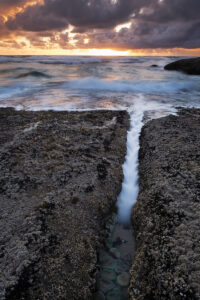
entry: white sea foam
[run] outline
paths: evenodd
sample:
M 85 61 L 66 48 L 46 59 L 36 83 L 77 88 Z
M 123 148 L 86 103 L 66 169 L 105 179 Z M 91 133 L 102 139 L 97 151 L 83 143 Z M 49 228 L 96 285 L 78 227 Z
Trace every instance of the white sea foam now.
M 27 82 L 23 82 L 15 82 L 9 85 L 9 84 L 2 86 L 0 86 L 0 101 L 3 100 L 8 99 L 12 97 L 16 97 L 24 95 L 31 95 L 35 92 L 40 90 L 41 88 L 40 84 L 37 84 L 30 86 L 31 85 Z
M 151 111 L 156 111 L 158 114 L 154 114 L 154 118 L 168 115 L 170 113 L 175 114 L 176 110 L 172 106 L 168 105 L 159 104 L 158 102 L 146 101 L 144 97 L 140 94 L 132 107 L 129 108 L 130 118 L 130 129 L 127 136 L 127 152 L 125 160 L 123 167 L 124 179 L 122 185 L 122 189 L 117 201 L 118 213 L 118 219 L 120 223 L 125 224 L 129 223 L 130 221 L 131 210 L 137 199 L 139 187 L 138 186 L 138 162 L 139 142 L 139 138 L 141 130 L 143 126 L 143 118 L 145 113 Z
M 89 90 L 104 91 L 123 92 L 146 93 L 156 93 L 154 94 L 163 93 L 169 93 L 186 92 L 192 90 L 196 90 L 200 91 L 200 88 L 198 82 L 184 81 L 161 81 L 151 80 L 147 81 L 139 80 L 140 81 L 134 80 L 129 81 L 117 80 L 110 81 L 108 80 L 104 80 L 92 77 L 87 77 L 87 78 L 76 80 L 72 80 L 67 82 L 62 85 L 72 89 Z

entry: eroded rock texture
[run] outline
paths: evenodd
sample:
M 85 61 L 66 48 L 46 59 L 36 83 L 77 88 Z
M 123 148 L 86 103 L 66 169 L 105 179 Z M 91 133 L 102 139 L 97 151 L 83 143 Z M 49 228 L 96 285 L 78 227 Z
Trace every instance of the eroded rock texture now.
M 125 112 L 113 112 L 109 111 L 70 113 L 66 112 L 18 112 L 8 108 L 0 110 L 0 226 L 1 230 L 0 243 L 0 299 L 27 299 L 87 299 L 91 299 L 97 258 L 96 251 L 104 226 L 107 216 L 114 206 L 117 196 L 120 191 L 123 174 L 121 166 L 124 160 L 126 149 L 126 136 L 129 125 L 129 115 Z
M 131 271 L 131 280 L 130 289 L 131 299 L 138 300 L 159 300 L 200 299 L 200 110 L 192 109 L 181 111 L 179 116 L 170 116 L 152 121 L 146 124 L 143 129 L 140 140 L 141 146 L 139 157 L 140 164 L 139 169 L 140 181 L 139 179 L 140 190 L 138 202 L 134 208 L 132 215 L 132 219 L 136 233 L 136 245 L 137 247 L 135 261 Z

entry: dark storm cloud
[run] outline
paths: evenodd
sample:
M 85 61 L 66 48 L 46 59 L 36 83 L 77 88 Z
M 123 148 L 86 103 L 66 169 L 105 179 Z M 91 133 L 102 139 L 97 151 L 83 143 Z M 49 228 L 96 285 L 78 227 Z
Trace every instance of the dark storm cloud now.
M 29 7 L 22 13 L 17 14 L 14 19 L 10 19 L 7 23 L 8 29 L 21 28 L 28 31 L 31 30 L 33 32 L 36 27 L 35 31 L 38 31 L 41 23 L 41 30 L 45 30 L 42 28 L 49 26 L 52 30 L 63 26 L 69 23 L 75 26 L 85 28 L 85 30 L 88 28 L 107 28 L 112 27 L 122 22 L 127 20 L 130 16 L 134 8 L 133 1 L 131 0 L 119 0 L 115 2 L 114 0 L 49 0 L 45 0 L 44 5 L 38 5 Z M 136 4 L 135 10 L 137 6 Z
M 36 6 L 30 6 L 24 11 L 26 12 L 18 13 L 16 17 L 7 21 L 6 25 L 8 29 L 13 30 L 17 29 L 29 31 L 42 31 L 59 29 L 67 27 L 67 21 L 62 18 L 60 18 L 53 13 L 46 14 L 45 7 L 38 5 L 34 5 Z
M 137 48 L 165 48 L 176 47 L 195 48 L 200 47 L 200 0 L 44 0 L 44 4 L 27 7 L 24 11 L 9 19 L 6 24 L 7 28 L 12 31 L 19 30 L 38 32 L 49 31 L 59 32 L 70 24 L 74 26 L 74 31 L 77 35 L 78 44 L 81 44 L 81 38 L 86 35 L 90 38 L 90 42 L 89 47 L 101 47 L 124 48 L 132 49 Z M 117 33 L 111 29 L 120 23 L 132 21 L 132 25 L 130 29 L 123 29 Z M 22 0 L 3 0 L 4 4 L 13 2 L 18 3 L 25 2 Z M 61 37 L 61 46 L 63 40 Z
M 28 2 L 31 2 L 28 0 L 0 0 L 0 4 L 1 10 L 7 9 L 20 6 Z
M 149 0 L 148 5 L 144 6 L 139 10 L 135 11 L 135 15 L 132 19 L 132 25 L 130 29 L 123 29 L 119 32 L 111 36 L 110 32 L 96 33 L 95 34 L 89 33 L 89 37 L 91 41 L 89 47 L 108 47 L 122 49 L 156 48 L 173 48 L 177 47 L 182 48 L 200 48 L 200 19 L 199 15 L 200 9 L 200 0 L 163 0 L 162 2 L 153 0 Z
M 77 0 L 71 1 L 72 0 L 65 1 L 61 0 L 53 1 L 46 0 L 47 6 L 49 12 L 53 10 L 60 16 L 66 17 L 70 24 L 80 27 L 99 28 L 105 28 L 114 26 L 119 23 L 127 20 L 132 12 L 134 8 L 133 1 L 131 0 L 119 0 L 115 1 L 109 0 L 89 0 L 85 1 L 81 0 Z
M 200 19 L 199 15 L 200 11 L 200 0 L 164 0 L 159 2 L 152 0 L 150 5 L 146 7 L 151 9 L 148 10 L 143 9 L 135 18 L 136 23 L 133 23 L 132 29 L 127 36 L 130 46 L 138 48 L 167 48 L 176 47 L 193 48 L 200 47 Z
M 94 48 L 107 48 L 128 49 L 139 49 L 162 48 L 189 48 L 187 49 L 196 48 L 200 48 L 200 22 L 196 21 L 187 23 L 181 22 L 172 22 L 169 24 L 164 23 L 160 24 L 151 22 L 136 21 L 130 29 L 123 29 L 119 32 L 111 32 L 89 33 L 88 38 L 90 39 L 90 43 L 87 47 Z
M 147 20 L 155 22 L 162 23 L 173 21 L 186 21 L 186 22 L 190 20 L 199 20 L 200 6 L 200 1 L 198 0 L 166 0 L 160 1 L 150 0 L 148 5 L 146 7 L 152 8 L 152 12 L 148 14 L 141 14 L 141 18 Z

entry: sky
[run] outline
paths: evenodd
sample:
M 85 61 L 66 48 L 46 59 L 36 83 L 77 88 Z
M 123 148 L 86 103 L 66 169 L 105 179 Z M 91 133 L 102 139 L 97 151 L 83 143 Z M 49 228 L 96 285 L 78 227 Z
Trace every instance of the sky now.
M 171 55 L 200 56 L 200 0 L 0 0 L 0 54 L 5 55 L 31 55 L 35 54 L 40 55 L 137 55 Z

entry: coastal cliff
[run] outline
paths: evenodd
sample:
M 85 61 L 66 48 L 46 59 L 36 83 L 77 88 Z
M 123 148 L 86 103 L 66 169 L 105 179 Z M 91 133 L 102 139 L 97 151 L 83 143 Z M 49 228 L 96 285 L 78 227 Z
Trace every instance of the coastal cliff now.
M 178 116 L 170 116 L 148 122 L 143 128 L 140 139 L 139 168 L 139 188 L 140 188 L 138 200 L 132 212 L 132 221 L 134 226 L 136 237 L 136 251 L 134 263 L 131 270 L 131 279 L 129 291 L 132 300 L 174 300 L 185 299 L 189 300 L 200 299 L 200 283 L 199 279 L 200 273 L 200 141 L 200 110 L 196 109 L 182 109 Z
M 121 189 L 121 184 L 123 176 L 122 167 L 125 157 L 127 131 L 129 127 L 129 114 L 124 111 L 63 112 L 34 112 L 16 111 L 10 108 L 0 109 L 0 214 L 1 240 L 0 265 L 1 269 L 0 288 L 0 299 L 14 300 L 21 299 L 91 299 L 95 284 L 95 275 L 97 260 L 97 249 L 105 231 L 104 228 L 106 220 L 114 208 L 117 197 Z

